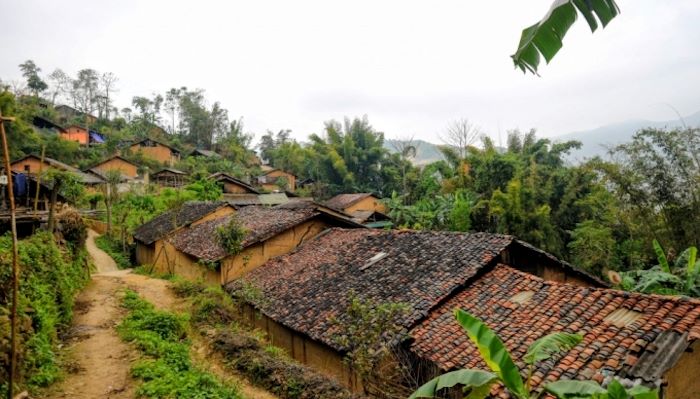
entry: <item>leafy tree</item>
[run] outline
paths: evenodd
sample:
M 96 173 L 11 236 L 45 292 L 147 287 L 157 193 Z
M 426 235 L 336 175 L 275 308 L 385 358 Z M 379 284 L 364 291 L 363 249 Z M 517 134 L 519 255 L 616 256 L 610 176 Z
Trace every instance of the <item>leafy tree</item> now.
M 248 232 L 246 228 L 233 216 L 228 223 L 217 228 L 216 235 L 217 240 L 230 256 L 240 253 L 243 248 L 243 242 Z
M 557 353 L 570 350 L 582 341 L 582 335 L 561 332 L 549 334 L 535 341 L 528 349 L 522 360 L 528 367 L 528 377 L 524 382 L 519 370 L 501 339 L 480 320 L 461 309 L 455 309 L 455 316 L 458 322 L 466 332 L 468 337 L 477 348 L 483 360 L 492 372 L 473 369 L 464 369 L 445 373 L 427 382 L 412 394 L 409 399 L 429 397 L 436 397 L 439 391 L 462 384 L 465 399 L 481 399 L 489 397 L 491 388 L 497 382 L 503 384 L 510 394 L 517 399 L 532 399 L 540 397 L 542 392 L 533 391 L 531 385 L 532 372 L 536 363 L 547 360 Z M 561 399 L 651 399 L 658 398 L 658 393 L 641 385 L 626 390 L 618 380 L 613 379 L 606 389 L 592 381 L 560 380 L 546 384 L 543 390 Z
M 50 83 L 50 92 L 51 104 L 55 105 L 57 99 L 65 95 L 69 92 L 72 82 L 71 78 L 61 69 L 57 68 L 52 73 L 48 75 L 48 79 Z
M 55 230 L 56 220 L 56 205 L 58 201 L 58 193 L 62 194 L 65 198 L 74 203 L 78 203 L 84 192 L 84 188 L 82 183 L 75 174 L 65 171 L 51 168 L 43 173 L 42 181 L 51 187 L 50 191 L 49 206 L 49 211 L 47 225 L 49 231 L 52 232 Z
M 614 0 L 589 1 L 585 0 L 556 0 L 544 18 L 537 23 L 523 30 L 517 51 L 511 56 L 516 67 L 524 72 L 528 71 L 537 74 L 541 54 L 548 64 L 564 44 L 562 42 L 567 32 L 576 20 L 579 13 L 584 17 L 590 28 L 594 32 L 600 24 L 604 27 L 619 14 L 619 9 Z
M 85 125 L 88 126 L 88 114 L 91 114 L 95 109 L 99 92 L 99 75 L 97 71 L 93 69 L 83 69 L 78 72 L 77 77 L 72 83 L 72 86 L 70 94 L 74 107 L 85 114 Z
M 222 189 L 216 182 L 210 179 L 200 179 L 185 186 L 185 191 L 189 192 L 196 200 L 205 201 L 210 201 L 217 200 L 221 198 L 223 194 Z
M 41 70 L 32 60 L 28 60 L 23 63 L 19 65 L 23 75 L 27 82 L 27 86 L 33 93 L 36 98 L 41 93 L 46 90 L 48 86 L 44 80 L 38 75 Z

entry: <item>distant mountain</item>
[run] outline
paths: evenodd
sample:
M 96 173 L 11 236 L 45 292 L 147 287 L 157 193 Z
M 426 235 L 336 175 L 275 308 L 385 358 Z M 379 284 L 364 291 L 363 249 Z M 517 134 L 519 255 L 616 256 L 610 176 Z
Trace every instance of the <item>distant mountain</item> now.
M 579 162 L 593 157 L 597 155 L 602 156 L 606 155 L 608 146 L 609 147 L 630 141 L 635 132 L 641 129 L 650 127 L 655 128 L 674 128 L 684 126 L 679 119 L 667 121 L 653 121 L 640 119 L 638 120 L 631 120 L 619 123 L 602 126 L 591 130 L 575 132 L 559 136 L 553 138 L 553 141 L 560 141 L 577 140 L 583 143 L 581 150 L 575 150 L 570 154 L 569 159 L 573 162 Z M 700 127 L 700 111 L 683 118 L 688 127 Z
M 413 140 L 413 145 L 415 145 L 417 150 L 417 154 L 413 162 L 416 165 L 424 165 L 444 159 L 441 152 L 438 150 L 439 145 L 421 140 Z M 391 152 L 396 152 L 397 144 L 401 143 L 401 140 L 387 139 L 384 142 L 384 147 Z

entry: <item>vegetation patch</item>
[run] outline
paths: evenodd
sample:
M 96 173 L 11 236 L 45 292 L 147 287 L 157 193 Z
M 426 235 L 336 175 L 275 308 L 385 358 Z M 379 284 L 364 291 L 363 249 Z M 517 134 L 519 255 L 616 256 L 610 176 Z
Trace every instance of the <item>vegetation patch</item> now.
M 170 312 L 156 310 L 150 303 L 142 299 L 133 291 L 127 291 L 122 304 L 130 312 L 118 327 L 119 332 L 123 339 L 134 344 L 146 357 L 132 366 L 132 375 L 144 381 L 137 391 L 137 396 L 149 398 L 205 398 L 209 399 L 240 398 L 237 387 L 226 384 L 213 375 L 194 366 L 189 355 L 190 344 L 186 335 L 187 318 Z
M 18 249 L 21 274 L 18 310 L 19 314 L 18 357 L 20 368 L 19 388 L 33 390 L 39 387 L 48 386 L 61 378 L 61 363 L 57 353 L 59 335 L 67 329 L 73 317 L 74 297 L 89 279 L 89 265 L 86 253 L 82 246 L 67 240 L 65 245 L 59 246 L 52 234 L 42 231 L 20 241 Z M 11 236 L 7 234 L 0 238 L 0 348 L 4 348 L 0 354 L 0 368 L 7 370 L 9 359 L 6 349 L 10 344 L 10 309 L 12 280 L 11 271 Z M 7 376 L 3 371 L 0 375 L 0 396 L 5 396 L 7 388 Z
M 269 345 L 258 332 L 250 330 L 237 322 L 241 317 L 240 306 L 219 287 L 209 287 L 201 283 L 195 283 L 184 280 L 175 280 L 174 289 L 177 295 L 189 298 L 191 305 L 191 321 L 202 330 L 208 330 L 213 338 L 213 348 L 227 359 L 227 366 L 245 376 L 253 383 L 285 399 L 309 399 L 314 398 L 341 399 L 358 397 L 336 382 L 289 358 L 282 349 Z
M 112 239 L 106 235 L 101 235 L 95 239 L 96 246 L 105 252 L 111 257 L 113 258 L 117 265 L 121 269 L 126 269 L 132 267 L 129 251 L 125 252 L 119 242 Z

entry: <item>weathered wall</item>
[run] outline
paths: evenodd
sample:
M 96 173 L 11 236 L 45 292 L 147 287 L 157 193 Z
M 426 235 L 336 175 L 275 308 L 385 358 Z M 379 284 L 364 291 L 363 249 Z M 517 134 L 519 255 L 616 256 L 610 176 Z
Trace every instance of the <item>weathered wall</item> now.
M 585 287 L 599 287 L 605 285 L 593 279 L 565 267 L 555 259 L 547 256 L 544 253 L 536 251 L 517 243 L 513 243 L 505 250 L 500 254 L 500 262 L 501 262 L 520 270 L 537 276 L 549 281 L 562 282 Z
M 88 145 L 89 141 L 89 136 L 87 131 L 83 128 L 76 126 L 71 126 L 66 129 L 66 132 L 61 132 L 59 135 L 61 139 L 72 141 L 75 141 L 82 145 Z
M 167 165 L 172 166 L 179 160 L 179 156 L 177 154 L 173 154 L 170 148 L 159 144 L 153 147 L 146 146 L 142 146 L 139 144 L 135 144 L 129 147 L 132 153 L 136 153 L 141 152 L 145 156 L 149 158 L 153 159 Z
M 95 167 L 97 169 L 103 172 L 106 172 L 110 170 L 119 170 L 122 174 L 132 178 L 138 177 L 137 166 L 118 158 L 112 158 Z
M 137 241 L 136 244 L 136 261 L 137 265 L 153 264 L 155 257 L 156 248 L 156 244 L 146 245 L 142 243 Z
M 247 304 L 243 313 L 247 323 L 264 331 L 273 345 L 282 349 L 291 357 L 299 362 L 310 366 L 319 372 L 336 380 L 346 387 L 356 392 L 361 392 L 363 388 L 360 379 L 343 360 L 343 355 L 322 343 L 313 340 L 286 327 L 255 310 Z
M 251 191 L 246 188 L 228 181 L 224 181 L 223 188 L 223 193 L 240 194 L 251 193 Z
M 31 157 L 15 163 L 11 164 L 11 169 L 16 172 L 26 173 L 39 174 L 40 166 L 43 173 L 52 167 L 45 161 L 42 166 L 41 160 Z M 25 169 L 25 165 L 29 167 L 29 170 Z
M 351 214 L 357 211 L 368 211 L 370 210 L 381 213 L 386 214 L 387 212 L 386 206 L 378 199 L 373 196 L 368 196 L 345 209 L 346 212 Z
M 696 377 L 700 374 L 700 340 L 697 340 L 690 345 L 677 364 L 668 371 L 663 379 L 669 383 L 664 389 L 662 397 L 666 399 L 695 399 L 700 398 L 700 378 Z
M 265 175 L 267 177 L 272 179 L 280 177 L 286 178 L 288 185 L 287 190 L 294 193 L 296 186 L 296 177 L 293 175 L 285 172 L 281 170 L 274 170 Z M 273 184 L 263 184 L 263 186 L 266 190 L 273 191 L 279 189 L 279 187 Z
M 261 243 L 255 244 L 245 248 L 240 254 L 223 259 L 221 263 L 221 284 L 225 284 L 235 279 L 240 277 L 263 264 L 268 260 L 273 257 L 285 254 L 290 252 L 303 242 L 312 238 L 330 226 L 322 220 L 312 219 L 287 230 Z
M 219 271 L 208 268 L 198 262 L 198 260 L 177 250 L 173 245 L 162 239 L 162 254 L 157 259 L 153 266 L 155 272 L 165 274 L 172 274 L 177 275 L 189 280 L 194 281 L 201 280 L 208 284 L 215 285 L 219 284 Z

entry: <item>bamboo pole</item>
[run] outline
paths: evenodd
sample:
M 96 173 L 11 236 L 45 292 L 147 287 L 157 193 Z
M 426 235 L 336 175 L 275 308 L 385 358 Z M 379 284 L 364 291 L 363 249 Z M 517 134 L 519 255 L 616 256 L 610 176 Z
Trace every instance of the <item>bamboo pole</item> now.
M 8 389 L 8 399 L 12 399 L 14 392 L 14 381 L 16 376 L 17 331 L 18 327 L 17 318 L 17 308 L 19 285 L 19 275 L 16 219 L 15 206 L 12 177 L 10 166 L 8 143 L 4 126 L 4 121 L 14 121 L 14 118 L 3 117 L 0 111 L 0 133 L 2 140 L 4 164 L 8 182 L 7 187 L 9 199 L 11 219 L 12 243 L 12 266 L 13 284 L 11 314 L 11 334 L 10 359 Z
M 38 208 L 38 204 L 40 188 L 41 184 L 42 170 L 45 159 L 45 151 L 46 145 L 45 147 L 45 143 L 42 147 L 41 159 L 37 176 L 36 183 L 36 190 L 34 204 L 34 216 L 37 217 Z

